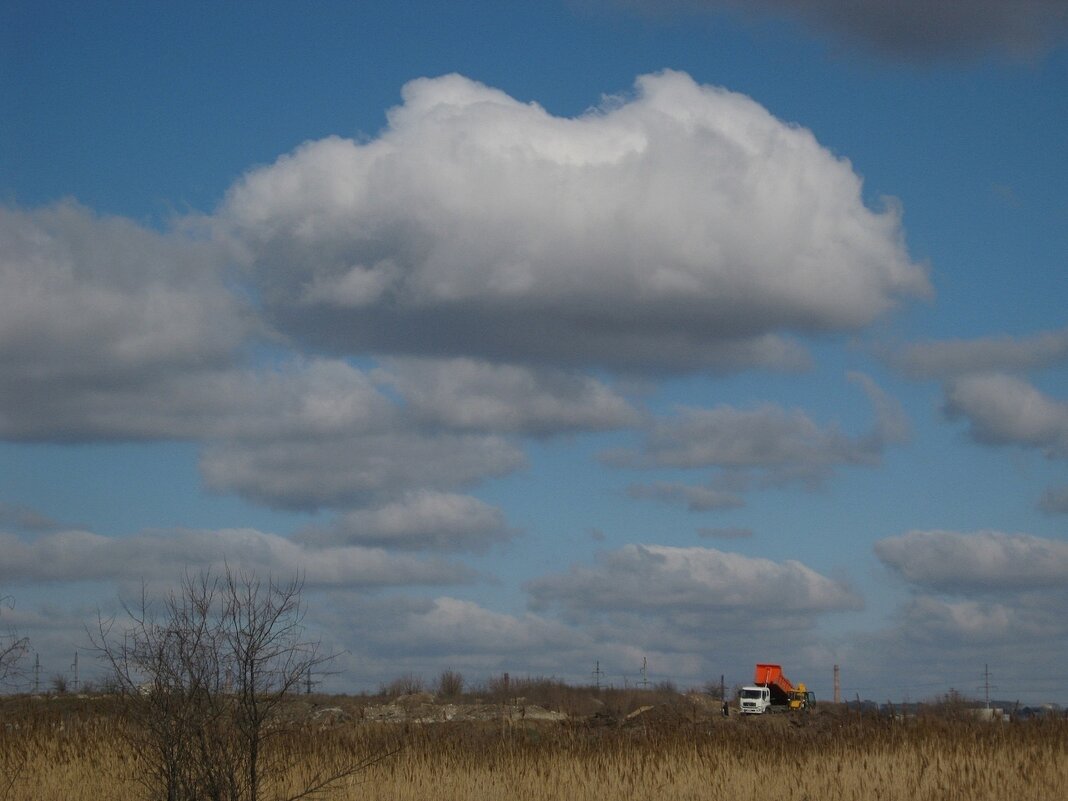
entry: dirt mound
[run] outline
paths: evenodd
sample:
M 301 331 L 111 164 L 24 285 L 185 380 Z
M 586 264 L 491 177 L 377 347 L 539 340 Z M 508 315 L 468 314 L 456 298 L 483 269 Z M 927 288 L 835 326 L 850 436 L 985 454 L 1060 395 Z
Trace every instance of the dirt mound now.
M 365 706 L 361 710 L 360 719 L 367 721 L 387 722 L 424 723 L 459 721 L 492 721 L 499 720 L 520 721 L 524 720 L 551 721 L 568 720 L 568 715 L 536 705 L 523 703 L 494 704 L 490 703 L 459 704 L 455 703 L 438 703 L 428 694 L 419 694 L 426 697 L 405 696 L 387 704 Z

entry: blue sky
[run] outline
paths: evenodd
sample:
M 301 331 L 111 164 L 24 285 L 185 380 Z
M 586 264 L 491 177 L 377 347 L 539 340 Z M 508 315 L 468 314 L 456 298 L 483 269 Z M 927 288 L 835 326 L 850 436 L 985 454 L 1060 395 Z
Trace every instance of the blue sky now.
M 340 659 L 330 689 L 366 690 L 405 672 L 432 679 L 446 667 L 476 679 L 503 671 L 586 680 L 597 661 L 617 685 L 634 680 L 645 657 L 652 677 L 695 687 L 722 674 L 743 683 L 755 661 L 778 661 L 826 698 L 838 663 L 847 695 L 918 699 L 954 689 L 975 693 L 985 663 L 1004 697 L 1062 701 L 1068 647 L 1068 322 L 1064 310 L 1068 253 L 1068 14 L 1058 2 L 963 2 L 933 13 L 919 0 L 856 4 L 838 0 L 701 1 L 577 0 L 570 2 L 238 4 L 8 3 L 0 39 L 0 591 L 14 600 L 0 622 L 30 639 L 48 675 L 66 671 L 89 623 L 142 584 L 161 590 L 188 571 L 238 564 L 263 573 L 305 575 L 310 623 Z

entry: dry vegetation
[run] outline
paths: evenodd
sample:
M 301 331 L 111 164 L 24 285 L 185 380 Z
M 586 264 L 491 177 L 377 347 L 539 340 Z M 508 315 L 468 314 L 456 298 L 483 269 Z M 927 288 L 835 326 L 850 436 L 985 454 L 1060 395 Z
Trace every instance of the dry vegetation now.
M 292 716 L 303 721 L 278 742 L 310 773 L 357 758 L 369 758 L 369 766 L 322 796 L 329 801 L 431 799 L 455 800 L 548 799 L 863 799 L 970 801 L 1017 798 L 1062 800 L 1068 781 L 1068 721 L 1048 720 L 998 724 L 933 715 L 898 721 L 820 709 L 810 715 L 747 719 L 718 717 L 715 705 L 679 696 L 627 718 L 629 706 L 666 695 L 632 693 L 598 705 L 599 713 L 580 722 L 548 723 L 520 719 L 429 724 L 373 724 L 360 721 L 360 707 L 383 699 L 305 698 L 293 701 Z M 8 698 L 0 700 L 0 797 L 22 801 L 130 801 L 146 797 L 138 779 L 141 768 L 121 735 L 118 708 L 111 698 Z M 292 787 L 302 786 L 302 776 L 293 775 Z M 316 715 L 328 707 L 341 712 Z

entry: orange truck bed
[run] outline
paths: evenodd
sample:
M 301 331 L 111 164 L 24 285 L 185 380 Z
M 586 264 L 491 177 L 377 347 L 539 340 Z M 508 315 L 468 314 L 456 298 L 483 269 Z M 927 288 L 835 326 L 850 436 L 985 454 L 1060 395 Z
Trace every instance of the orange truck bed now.
M 767 686 L 771 692 L 773 701 L 779 704 L 788 703 L 790 695 L 795 689 L 793 685 L 783 673 L 780 665 L 759 663 L 755 667 L 755 674 L 754 681 L 755 685 Z

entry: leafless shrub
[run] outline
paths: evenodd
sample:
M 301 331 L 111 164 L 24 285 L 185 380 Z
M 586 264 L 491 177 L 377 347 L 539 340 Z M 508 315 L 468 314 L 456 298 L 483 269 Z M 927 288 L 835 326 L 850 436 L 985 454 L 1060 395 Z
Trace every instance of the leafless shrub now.
M 486 680 L 485 689 L 486 694 L 492 699 L 501 702 L 505 701 L 515 693 L 515 685 L 513 684 L 509 673 L 506 672 L 496 676 L 491 676 Z
M 725 699 L 726 688 L 720 682 L 712 681 L 708 681 L 702 686 L 702 691 L 713 699 L 722 701 L 727 699 Z
M 447 698 L 454 698 L 460 696 L 463 691 L 465 683 L 463 675 L 459 672 L 450 669 L 442 672 L 439 677 L 438 682 L 438 694 Z
M 425 685 L 423 679 L 415 674 L 407 673 L 393 680 L 382 688 L 382 694 L 391 697 L 396 697 L 425 692 Z

